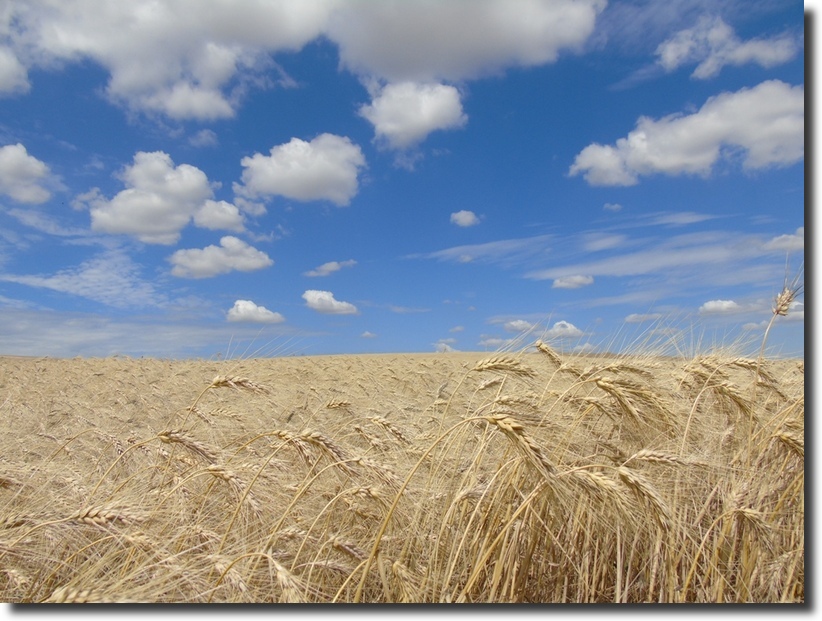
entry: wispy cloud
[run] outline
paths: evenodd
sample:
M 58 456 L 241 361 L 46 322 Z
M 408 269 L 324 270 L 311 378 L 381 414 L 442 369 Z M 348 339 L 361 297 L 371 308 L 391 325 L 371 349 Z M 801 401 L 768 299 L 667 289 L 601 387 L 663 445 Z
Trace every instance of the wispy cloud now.
M 312 334 L 286 325 L 267 325 L 262 332 L 259 325 L 231 323 L 208 324 L 192 321 L 190 316 L 178 320 L 168 317 L 153 316 L 149 321 L 136 318 L 120 319 L 95 314 L 59 312 L 29 309 L 3 308 L 3 320 L 0 324 L 0 338 L 4 354 L 64 357 L 83 356 L 109 356 L 118 354 L 134 356 L 175 357 L 210 357 L 217 354 L 227 357 L 233 354 L 229 347 L 242 352 L 245 346 L 259 351 L 286 352 L 294 345 L 293 337 L 308 337 Z
M 310 277 L 325 277 L 342 269 L 356 265 L 356 261 L 352 259 L 340 262 L 336 261 L 327 262 L 314 269 L 304 272 L 303 275 Z
M 716 77 L 724 66 L 756 63 L 765 69 L 789 61 L 800 51 L 799 39 L 791 34 L 785 33 L 772 37 L 764 37 L 742 41 L 736 35 L 733 29 L 720 17 L 702 16 L 694 27 L 682 30 L 659 45 L 656 51 L 659 65 L 667 72 L 673 71 L 684 65 L 698 64 L 692 74 L 692 78 L 705 79 Z
M 690 233 L 661 239 L 653 238 L 639 241 L 645 248 L 594 260 L 528 272 L 524 277 L 537 280 L 554 279 L 580 274 L 595 276 L 632 276 L 655 273 L 669 273 L 686 269 L 691 273 L 697 266 L 731 264 L 764 254 L 762 238 L 717 231 Z
M 140 268 L 121 250 L 110 250 L 86 261 L 76 267 L 63 269 L 52 275 L 26 275 L 0 274 L 0 281 L 12 282 L 33 287 L 48 289 L 92 300 L 111 307 L 128 309 L 165 306 L 168 302 L 166 296 L 157 291 L 154 285 L 140 277 Z
M 555 278 L 551 288 L 570 289 L 575 289 L 588 286 L 594 283 L 594 277 L 587 275 L 574 275 L 565 277 Z
M 520 264 L 525 260 L 548 252 L 550 248 L 549 244 L 555 239 L 554 235 L 539 235 L 539 236 L 495 241 L 478 244 L 457 246 L 429 253 L 408 255 L 407 258 L 426 259 L 433 259 L 441 261 L 454 261 L 462 263 L 476 262 L 487 263 L 499 263 L 505 265 L 513 265 Z
M 656 321 L 662 318 L 664 316 L 660 313 L 646 313 L 642 314 L 632 313 L 625 317 L 624 321 L 627 323 L 640 323 L 650 321 Z

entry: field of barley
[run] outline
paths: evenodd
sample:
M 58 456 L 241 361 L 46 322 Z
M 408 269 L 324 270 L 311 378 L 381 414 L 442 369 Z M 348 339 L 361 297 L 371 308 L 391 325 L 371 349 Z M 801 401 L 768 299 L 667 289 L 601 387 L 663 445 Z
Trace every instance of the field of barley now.
M 800 360 L 758 360 L 721 352 L 691 357 L 569 355 L 540 342 L 519 352 L 284 357 L 234 360 L 0 358 L 0 600 L 6 602 L 526 602 L 785 602 L 804 602 L 804 363 Z

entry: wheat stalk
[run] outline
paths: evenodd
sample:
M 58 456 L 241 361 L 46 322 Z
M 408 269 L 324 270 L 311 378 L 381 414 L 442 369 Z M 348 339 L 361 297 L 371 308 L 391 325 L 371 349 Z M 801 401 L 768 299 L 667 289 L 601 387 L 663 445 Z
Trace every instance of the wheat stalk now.
M 300 434 L 300 438 L 309 444 L 318 447 L 323 452 L 330 456 L 337 466 L 349 474 L 355 474 L 348 464 L 349 459 L 344 451 L 335 443 L 329 438 L 318 431 L 307 430 Z
M 72 520 L 82 523 L 92 525 L 104 526 L 118 521 L 127 524 L 143 522 L 144 517 L 137 514 L 131 513 L 129 509 L 106 507 L 103 506 L 99 507 L 89 507 L 80 511 L 72 517 Z
M 482 418 L 493 425 L 515 443 L 530 462 L 546 475 L 552 475 L 556 473 L 556 468 L 547 457 L 541 448 L 525 431 L 524 426 L 515 419 L 505 414 L 497 414 L 488 416 Z
M 246 491 L 246 485 L 238 475 L 234 472 L 225 468 L 224 466 L 216 464 L 212 464 L 207 467 L 208 472 L 217 478 L 227 482 L 238 497 L 251 509 L 256 513 L 261 513 L 261 506 L 251 491 Z
M 563 362 L 559 355 L 549 346 L 545 342 L 541 340 L 536 340 L 535 346 L 538 350 L 544 354 L 555 364 L 559 367 L 562 367 Z
M 64 586 L 56 589 L 43 603 L 77 604 L 94 603 L 113 603 L 113 600 L 106 598 L 94 589 L 79 589 L 74 587 Z
M 217 375 L 212 381 L 209 387 L 210 389 L 225 387 L 248 390 L 253 392 L 264 393 L 269 393 L 268 389 L 256 383 L 245 377 Z
M 512 356 L 508 355 L 497 355 L 485 359 L 478 362 L 471 370 L 479 372 L 486 371 L 496 371 L 509 372 L 513 374 L 528 377 L 533 377 L 536 373 L 531 369 Z
M 673 523 L 673 519 L 670 509 L 665 501 L 649 481 L 640 475 L 626 467 L 622 466 L 617 469 L 618 475 L 625 485 L 631 489 L 639 499 L 644 500 L 652 509 L 653 515 L 659 526 L 666 530 L 671 530 Z
M 278 562 L 269 556 L 269 563 L 274 567 L 277 583 L 282 593 L 281 603 L 304 603 L 305 599 L 301 592 L 302 586 L 299 580 L 287 569 Z
M 644 461 L 648 462 L 659 463 L 676 466 L 681 466 L 691 463 L 677 455 L 670 453 L 647 449 L 642 449 L 629 457 L 622 465 L 624 466 L 633 461 Z
M 171 444 L 180 444 L 194 453 L 204 458 L 209 462 L 214 463 L 218 461 L 216 453 L 203 443 L 195 440 L 179 430 L 168 430 L 158 434 L 159 439 L 164 443 Z
M 385 418 L 379 416 L 375 416 L 368 419 L 390 432 L 393 435 L 402 443 L 407 445 L 412 443 L 403 433 L 399 428 Z

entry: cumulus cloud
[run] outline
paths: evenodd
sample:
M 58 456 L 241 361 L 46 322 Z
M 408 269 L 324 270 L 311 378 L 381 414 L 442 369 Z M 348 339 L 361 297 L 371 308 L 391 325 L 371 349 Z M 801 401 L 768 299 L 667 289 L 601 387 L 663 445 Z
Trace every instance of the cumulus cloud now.
M 235 192 L 250 198 L 270 196 L 281 196 L 300 201 L 327 200 L 339 206 L 347 206 L 358 191 L 358 177 L 360 170 L 366 166 L 365 158 L 359 146 L 346 137 L 325 133 L 308 142 L 295 137 L 288 143 L 272 147 L 268 156 L 257 153 L 241 160 L 243 185 L 235 184 Z
M 741 310 L 740 306 L 735 301 L 729 300 L 711 300 L 701 305 L 698 312 L 701 314 L 724 314 L 737 312 Z
M 701 18 L 693 28 L 682 30 L 661 44 L 656 51 L 659 65 L 669 72 L 687 64 L 699 63 L 691 76 L 702 80 L 715 77 L 725 65 L 741 65 L 755 62 L 765 69 L 789 61 L 799 52 L 800 46 L 796 37 L 786 34 L 768 38 L 761 38 L 742 41 L 737 37 L 733 29 L 719 17 L 705 17 Z
M 18 59 L 12 50 L 7 47 L 0 46 L 0 95 L 6 95 L 27 92 L 30 88 L 26 68 Z
M 574 275 L 557 278 L 553 280 L 552 288 L 573 289 L 579 288 L 593 284 L 594 280 L 593 276 L 587 275 Z
M 76 205 L 88 204 L 90 210 L 92 230 L 108 233 L 132 235 L 144 243 L 171 245 L 179 240 L 181 231 L 194 217 L 195 225 L 211 229 L 242 230 L 242 219 L 236 207 L 224 201 L 216 202 L 212 200 L 213 190 L 206 175 L 199 168 L 186 164 L 175 165 L 170 156 L 164 152 L 137 152 L 131 165 L 126 167 L 118 176 L 127 187 L 108 200 L 96 189 L 77 197 Z
M 318 312 L 326 314 L 360 314 L 355 305 L 347 302 L 335 300 L 333 292 L 316 290 L 306 290 L 302 296 L 308 307 Z
M 215 120 L 234 116 L 250 86 L 269 87 L 276 83 L 268 71 L 277 53 L 297 51 L 320 36 L 338 45 L 341 65 L 363 77 L 376 78 L 388 83 L 405 82 L 430 83 L 463 80 L 492 74 L 512 66 L 534 66 L 555 61 L 562 50 L 578 50 L 593 32 L 597 15 L 606 7 L 606 0 L 522 0 L 513 5 L 507 0 L 493 0 L 345 2 L 334 0 L 283 0 L 276 2 L 213 3 L 205 10 L 190 0 L 136 0 L 103 4 L 81 0 L 64 0 L 60 2 L 13 3 L 2 17 L 13 35 L 0 51 L 0 92 L 13 93 L 28 89 L 27 68 L 37 66 L 52 68 L 68 62 L 93 61 L 110 74 L 104 91 L 108 99 L 133 111 L 163 115 L 175 119 Z
M 655 174 L 679 175 L 684 174 L 707 176 L 719 160 L 741 158 L 744 169 L 759 169 L 771 166 L 786 166 L 800 161 L 804 156 L 804 87 L 789 85 L 776 79 L 734 92 L 724 92 L 707 100 L 700 110 L 690 115 L 675 114 L 656 120 L 646 117 L 639 118 L 635 129 L 612 145 L 590 144 L 579 153 L 569 171 L 572 176 L 582 174 L 589 184 L 599 186 L 628 186 L 637 184 L 640 176 Z
M 513 320 L 506 322 L 503 326 L 504 330 L 517 333 L 524 332 L 531 330 L 535 325 L 525 320 Z
M 303 275 L 311 277 L 322 277 L 327 276 L 342 269 L 342 268 L 355 266 L 357 262 L 352 259 L 340 262 L 336 261 L 327 262 L 312 270 L 303 273 Z
M 236 300 L 233 307 L 228 310 L 226 317 L 228 322 L 270 323 L 280 323 L 286 320 L 280 313 L 271 311 L 266 308 L 248 300 Z
M 361 107 L 358 113 L 374 125 L 378 142 L 383 142 L 392 149 L 406 149 L 415 145 L 424 140 L 433 131 L 460 128 L 467 122 L 467 117 L 463 112 L 459 91 L 453 86 L 441 84 L 421 84 L 410 81 L 387 85 L 379 91 L 370 104 Z
M 470 227 L 479 224 L 480 221 L 474 212 L 467 210 L 462 210 L 451 214 L 450 218 L 450 222 L 461 227 Z
M 764 246 L 766 250 L 785 251 L 789 252 L 796 251 L 804 251 L 804 227 L 799 227 L 794 234 L 788 234 L 777 236 L 766 242 Z
M 48 181 L 50 173 L 47 165 L 29 154 L 21 143 L 0 147 L 0 193 L 8 196 L 17 202 L 29 204 L 39 204 L 47 201 L 51 197 L 51 193 L 42 184 Z
M 225 230 L 241 232 L 245 229 L 243 216 L 237 206 L 225 201 L 215 201 L 208 198 L 203 204 L 194 214 L 193 220 L 196 226 L 212 230 Z
M 239 104 L 245 83 L 258 76 L 269 61 L 269 52 L 298 49 L 321 34 L 335 1 L 323 0 L 307 3 L 297 0 L 277 2 L 215 3 L 205 9 L 189 0 L 141 1 L 106 3 L 67 0 L 59 2 L 12 5 L 6 14 L 17 35 L 11 40 L 19 42 L 18 57 L 25 53 L 31 64 L 49 67 L 61 62 L 91 60 L 105 68 L 110 76 L 105 92 L 109 99 L 137 111 L 160 113 L 176 119 L 208 120 L 231 117 Z M 20 69 L 13 66 L 20 82 Z
M 584 335 L 583 331 L 582 331 L 572 324 L 566 321 L 558 321 L 549 329 L 544 334 L 544 338 L 552 339 L 555 338 L 559 339 L 562 338 L 572 338 L 579 337 Z
M 407 81 L 426 82 L 446 80 L 458 81 L 495 73 L 509 66 L 533 66 L 555 61 L 561 49 L 579 49 L 593 31 L 597 15 L 606 7 L 606 0 L 527 0 L 513 4 L 506 0 L 472 0 L 407 2 L 403 0 L 385 0 L 378 2 L 352 2 L 341 5 L 330 22 L 326 33 L 339 45 L 341 64 L 357 74 L 378 76 L 392 82 Z
M 219 246 L 210 245 L 202 249 L 185 249 L 179 250 L 172 254 L 169 260 L 173 267 L 171 273 L 179 277 L 200 279 L 236 271 L 253 271 L 274 265 L 272 261 L 267 254 L 252 247 L 234 236 L 226 236 L 221 238 Z
M 434 345 L 434 351 L 438 353 L 442 353 L 453 352 L 458 351 L 452 346 L 456 343 L 456 339 L 450 338 L 440 339 L 432 345 Z
M 364 331 L 360 336 L 362 337 L 360 338 L 365 338 L 370 339 L 377 338 L 378 335 L 375 334 L 368 331 Z

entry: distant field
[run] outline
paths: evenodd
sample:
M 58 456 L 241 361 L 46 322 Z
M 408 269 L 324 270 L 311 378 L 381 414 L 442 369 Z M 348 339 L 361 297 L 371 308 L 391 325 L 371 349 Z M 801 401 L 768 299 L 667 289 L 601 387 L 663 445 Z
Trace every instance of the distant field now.
M 518 354 L 459 353 L 296 357 L 218 361 L 180 361 L 120 358 L 96 359 L 0 357 L 0 600 L 9 602 L 804 602 L 804 363 L 799 360 L 756 360 L 721 354 L 691 358 L 565 356 L 540 343 L 537 352 Z

